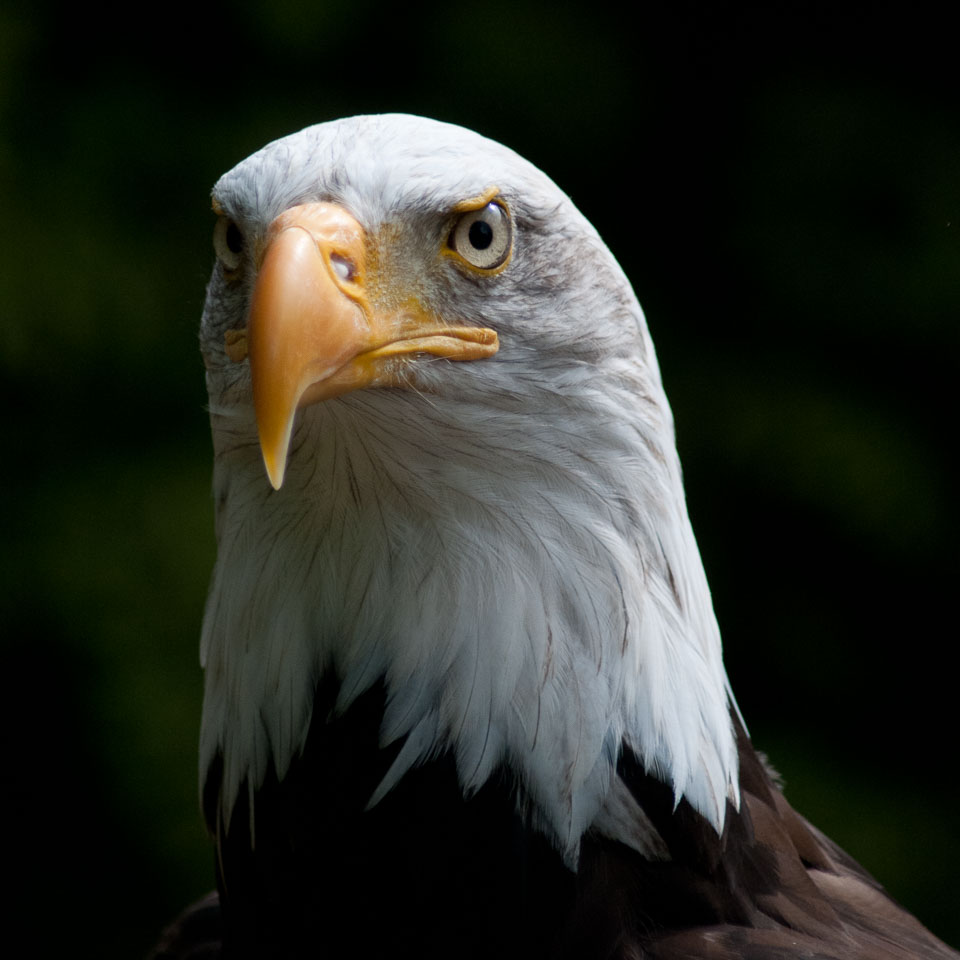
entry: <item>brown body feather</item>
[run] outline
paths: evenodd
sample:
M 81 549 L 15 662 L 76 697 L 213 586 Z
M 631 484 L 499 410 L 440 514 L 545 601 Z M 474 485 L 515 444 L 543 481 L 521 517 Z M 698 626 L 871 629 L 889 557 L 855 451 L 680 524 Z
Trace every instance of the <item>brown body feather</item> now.
M 414 771 L 376 809 L 365 810 L 366 797 L 393 757 L 376 744 L 383 689 L 366 694 L 342 717 L 330 715 L 336 687 L 328 683 L 318 690 L 318 707 L 307 748 L 281 784 L 272 776 L 256 798 L 256 845 L 251 849 L 247 801 L 241 799 L 228 834 L 216 825 L 216 772 L 206 788 L 211 827 L 218 835 L 220 906 L 207 897 L 169 928 L 154 960 L 211 960 L 215 957 L 415 957 L 419 960 L 455 956 L 566 960 L 940 960 L 960 957 L 891 899 L 868 873 L 794 810 L 739 725 L 741 808 L 730 807 L 722 836 L 683 800 L 675 809 L 671 791 L 625 752 L 617 771 L 669 849 L 670 859 L 651 862 L 622 844 L 591 833 L 584 836 L 577 874 L 568 870 L 557 853 L 517 815 L 515 787 L 506 771 L 468 800 L 461 797 L 452 763 L 445 757 Z
M 664 863 L 638 863 L 631 854 L 618 853 L 632 862 L 622 872 L 645 876 L 642 894 L 620 908 L 633 911 L 630 920 L 622 924 L 619 941 L 608 957 L 708 960 L 786 960 L 790 958 L 820 958 L 828 960 L 906 960 L 910 958 L 956 958 L 958 954 L 927 931 L 915 918 L 894 902 L 862 867 L 792 809 L 776 781 L 737 722 L 740 763 L 741 810 L 728 809 L 727 823 L 721 837 L 682 801 L 675 813 L 663 811 L 666 792 L 634 763 L 621 764 L 621 771 L 667 841 L 673 859 Z M 618 856 L 606 844 L 600 859 Z

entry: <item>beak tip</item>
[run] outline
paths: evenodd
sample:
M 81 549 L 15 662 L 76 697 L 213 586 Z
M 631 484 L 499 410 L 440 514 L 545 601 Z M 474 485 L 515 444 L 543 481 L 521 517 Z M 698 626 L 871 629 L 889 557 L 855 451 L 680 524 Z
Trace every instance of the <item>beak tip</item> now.
M 257 428 L 261 457 L 270 483 L 274 490 L 279 490 L 284 480 L 296 410 L 296 402 L 287 397 L 282 398 L 280 404 L 272 402 L 271 398 L 258 397 L 256 393 L 256 381 L 254 381 L 254 407 L 256 412 Z
M 264 456 L 264 462 L 268 478 L 271 485 L 274 490 L 278 491 L 281 487 L 283 483 L 285 471 L 285 457 L 271 462 L 270 458 Z
M 287 457 L 289 446 L 289 429 L 283 437 L 281 442 L 265 442 L 262 436 L 260 446 L 263 464 L 269 481 L 274 490 L 279 490 L 283 483 L 285 476 Z

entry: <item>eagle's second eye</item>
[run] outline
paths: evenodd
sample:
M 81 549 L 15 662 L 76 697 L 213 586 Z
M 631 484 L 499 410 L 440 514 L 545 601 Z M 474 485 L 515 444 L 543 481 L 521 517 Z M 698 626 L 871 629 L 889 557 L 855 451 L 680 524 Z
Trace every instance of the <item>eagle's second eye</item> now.
M 481 208 L 464 213 L 455 223 L 448 242 L 450 248 L 471 266 L 486 271 L 493 271 L 505 265 L 511 253 L 512 241 L 512 229 L 509 215 L 504 206 L 497 202 L 490 202 Z
M 235 271 L 240 265 L 244 249 L 244 237 L 236 223 L 227 216 L 219 216 L 214 229 L 213 242 L 216 257 L 227 271 Z

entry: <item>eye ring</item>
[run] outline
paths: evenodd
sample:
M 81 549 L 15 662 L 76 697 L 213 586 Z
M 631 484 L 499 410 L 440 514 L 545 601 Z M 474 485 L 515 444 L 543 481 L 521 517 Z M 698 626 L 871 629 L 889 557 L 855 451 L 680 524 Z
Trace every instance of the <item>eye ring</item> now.
M 505 267 L 512 252 L 512 224 L 507 209 L 500 202 L 492 201 L 482 207 L 467 212 L 460 216 L 453 226 L 448 241 L 448 247 L 471 267 L 487 272 L 495 272 Z
M 245 246 L 245 240 L 242 232 L 235 221 L 224 215 L 218 217 L 214 228 L 213 243 L 215 254 L 225 271 L 230 272 L 236 271 L 242 263 Z

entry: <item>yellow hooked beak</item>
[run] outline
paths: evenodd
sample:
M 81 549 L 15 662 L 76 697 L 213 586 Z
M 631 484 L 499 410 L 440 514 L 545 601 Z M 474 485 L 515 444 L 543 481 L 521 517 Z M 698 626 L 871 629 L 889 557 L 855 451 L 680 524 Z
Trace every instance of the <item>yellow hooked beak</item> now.
M 249 355 L 254 406 L 264 463 L 273 488 L 281 488 L 295 416 L 298 408 L 366 387 L 403 385 L 402 368 L 410 354 L 427 354 L 462 361 L 490 357 L 498 351 L 497 333 L 489 328 L 450 326 L 408 299 L 402 308 L 383 308 L 370 301 L 373 285 L 367 276 L 368 237 L 358 222 L 341 206 L 330 203 L 312 203 L 293 207 L 277 217 L 269 227 L 264 252 L 253 292 L 246 331 L 227 331 L 226 348 L 230 359 L 239 362 Z M 373 299 L 395 303 L 399 299 L 388 295 Z

